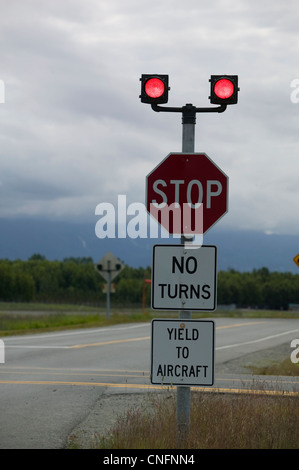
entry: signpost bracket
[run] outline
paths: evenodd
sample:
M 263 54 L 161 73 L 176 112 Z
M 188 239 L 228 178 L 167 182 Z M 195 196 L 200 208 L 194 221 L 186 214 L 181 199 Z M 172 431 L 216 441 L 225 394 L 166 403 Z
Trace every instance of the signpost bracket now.
M 152 109 L 156 112 L 179 112 L 184 113 L 185 110 L 187 106 L 192 106 L 195 113 L 205 113 L 216 112 L 221 113 L 225 111 L 227 107 L 226 103 L 216 107 L 196 107 L 191 104 L 186 104 L 186 106 L 180 107 L 174 107 L 160 106 L 156 104 L 151 104 Z

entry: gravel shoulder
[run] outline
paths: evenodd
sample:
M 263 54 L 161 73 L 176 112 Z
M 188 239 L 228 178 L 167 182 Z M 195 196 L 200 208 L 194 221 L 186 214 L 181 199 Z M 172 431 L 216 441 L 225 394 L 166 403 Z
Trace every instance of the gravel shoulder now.
M 158 393 L 159 392 L 123 393 L 110 393 L 108 388 L 102 392 L 95 405 L 86 418 L 73 429 L 68 438 L 66 447 L 82 449 L 89 449 L 94 447 L 100 435 L 106 434 L 116 422 L 119 417 L 125 414 L 127 410 L 144 405 L 151 406 L 151 402 L 148 398 L 148 394 Z M 250 366 L 261 366 L 276 362 L 282 361 L 290 356 L 290 345 L 288 343 L 275 348 L 256 352 L 215 366 L 215 376 L 222 374 L 233 374 L 240 375 L 247 374 L 252 376 Z

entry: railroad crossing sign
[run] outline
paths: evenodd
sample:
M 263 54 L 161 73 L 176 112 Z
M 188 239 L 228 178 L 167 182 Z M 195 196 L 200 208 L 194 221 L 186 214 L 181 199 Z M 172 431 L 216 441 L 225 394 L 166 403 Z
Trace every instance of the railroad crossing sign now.
M 111 286 L 111 282 L 121 271 L 125 267 L 121 261 L 117 258 L 110 252 L 107 252 L 104 256 L 95 266 L 96 269 L 107 282 L 106 291 L 107 298 L 106 309 L 106 316 L 108 320 L 110 317 L 110 300 Z
M 153 319 L 152 324 L 151 347 L 151 384 L 212 386 L 214 382 L 214 353 L 215 349 L 214 342 L 214 322 L 211 320 L 187 320 L 179 319 L 175 320 L 163 319 Z
M 212 311 L 216 309 L 216 285 L 217 273 L 216 269 L 217 259 L 217 247 L 205 245 L 195 249 L 188 249 L 181 245 L 154 245 L 153 250 L 152 291 L 152 308 L 160 310 L 199 310 Z
M 121 261 L 117 258 L 111 252 L 107 252 L 101 260 L 96 263 L 95 268 L 106 281 L 112 281 L 124 268 L 125 267 Z
M 228 176 L 204 153 L 171 153 L 158 164 L 146 177 L 146 209 L 170 234 L 203 234 L 213 226 L 228 210 Z

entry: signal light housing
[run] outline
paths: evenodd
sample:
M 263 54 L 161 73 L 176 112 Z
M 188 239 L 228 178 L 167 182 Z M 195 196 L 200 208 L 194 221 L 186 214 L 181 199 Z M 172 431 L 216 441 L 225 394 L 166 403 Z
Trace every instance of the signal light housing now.
M 140 98 L 142 103 L 157 104 L 162 104 L 168 102 L 168 93 L 169 89 L 168 83 L 169 79 L 168 75 L 155 75 L 143 74 L 140 79 L 141 83 L 141 93 Z
M 236 104 L 238 101 L 238 90 L 239 92 L 238 83 L 238 75 L 212 75 L 210 79 L 211 87 L 209 99 L 212 104 Z

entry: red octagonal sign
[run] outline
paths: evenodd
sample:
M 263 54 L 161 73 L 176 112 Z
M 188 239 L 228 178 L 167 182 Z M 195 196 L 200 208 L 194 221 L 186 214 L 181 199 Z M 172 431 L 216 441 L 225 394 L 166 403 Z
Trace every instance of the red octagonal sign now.
M 222 170 L 205 154 L 171 153 L 154 169 L 146 176 L 146 209 L 170 234 L 203 234 L 213 226 L 228 210 L 228 178 Z

